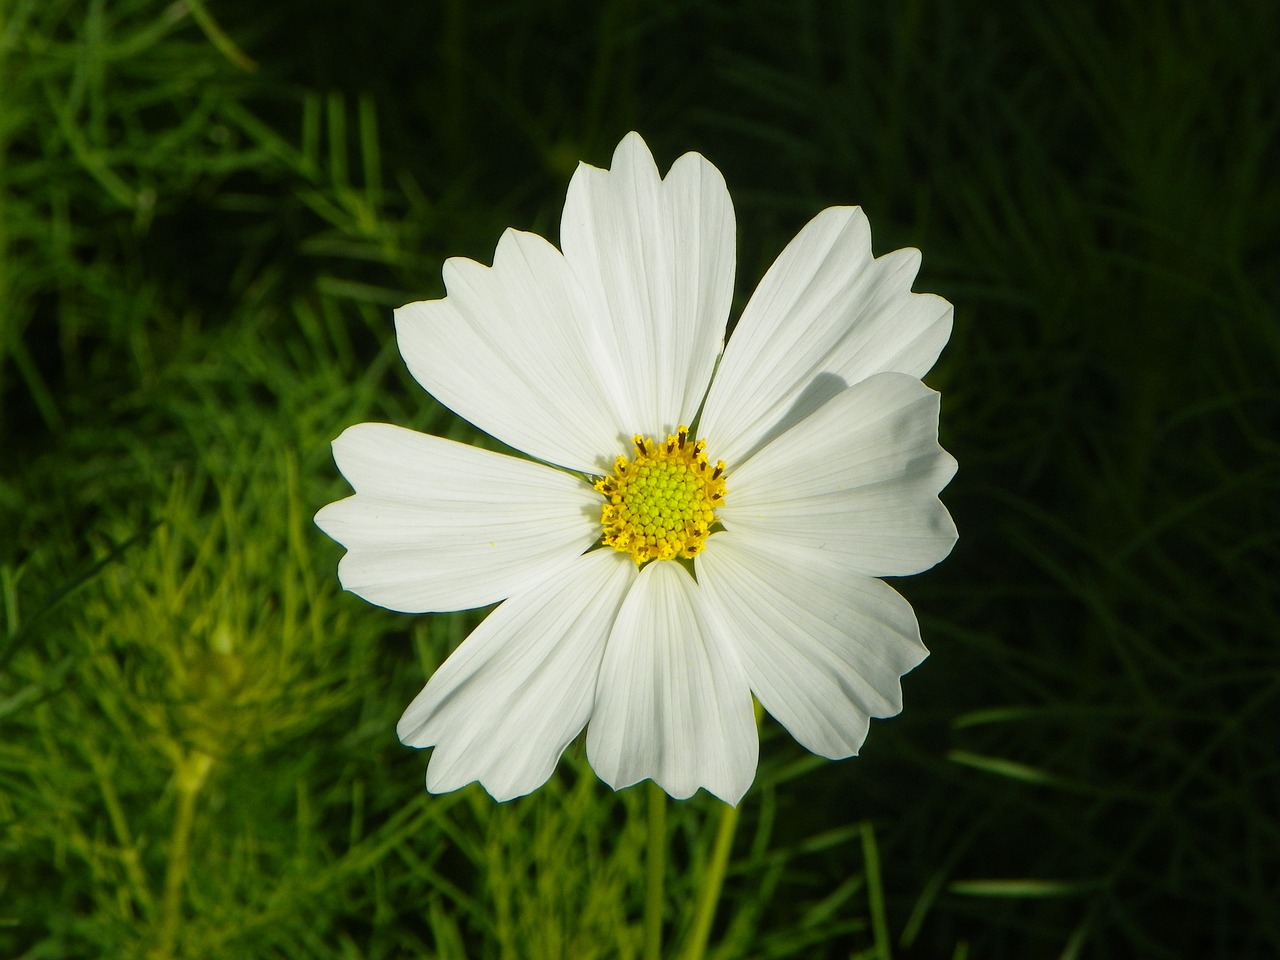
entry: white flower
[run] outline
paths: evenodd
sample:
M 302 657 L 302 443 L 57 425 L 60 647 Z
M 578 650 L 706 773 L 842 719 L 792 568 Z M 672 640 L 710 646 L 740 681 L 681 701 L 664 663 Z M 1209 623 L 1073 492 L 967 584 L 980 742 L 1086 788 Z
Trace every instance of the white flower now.
M 616 789 L 650 777 L 675 798 L 689 797 L 700 787 L 735 804 L 753 781 L 759 749 L 751 694 L 809 750 L 831 759 L 856 755 L 872 718 L 901 710 L 900 678 L 927 656 L 910 604 L 877 577 L 917 573 L 946 557 L 957 535 L 939 496 L 956 463 L 937 443 L 938 395 L 920 382 L 950 335 L 953 308 L 940 297 L 910 292 L 921 255 L 904 249 L 873 259 L 867 220 L 858 207 L 828 208 L 806 225 L 767 272 L 721 353 L 734 285 L 736 221 L 720 171 L 699 154 L 685 154 L 662 179 L 643 140 L 633 132 L 620 142 L 608 171 L 581 164 L 570 182 L 561 227 L 562 252 L 538 235 L 508 229 L 499 240 L 492 268 L 460 258 L 444 264 L 447 298 L 410 304 L 395 312 L 399 349 L 416 380 L 457 415 L 534 459 L 519 459 L 386 424 L 353 425 L 334 442 L 335 459 L 357 493 L 318 512 L 317 525 L 348 549 L 338 569 L 343 586 L 377 605 L 405 612 L 454 611 L 503 601 L 433 675 L 397 725 L 404 744 L 434 748 L 427 772 L 427 789 L 443 793 L 477 780 L 498 800 L 524 795 L 547 781 L 565 747 L 586 727 L 587 756 L 599 777 Z

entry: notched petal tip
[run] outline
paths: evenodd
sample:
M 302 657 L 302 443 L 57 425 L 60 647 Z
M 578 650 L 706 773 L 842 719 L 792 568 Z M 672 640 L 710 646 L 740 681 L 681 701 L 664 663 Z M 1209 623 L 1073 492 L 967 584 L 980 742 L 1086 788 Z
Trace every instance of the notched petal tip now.
M 957 458 L 944 448 L 939 445 L 940 456 L 939 457 L 941 465 L 939 471 L 940 476 L 945 476 L 942 485 L 943 489 L 954 479 L 958 472 L 958 462 Z
M 348 426 L 336 437 L 331 441 L 330 445 L 334 460 L 341 474 L 350 482 L 350 467 L 354 466 L 354 459 L 363 457 L 368 443 L 373 442 L 380 436 L 384 437 L 406 429 L 395 425 L 381 422 L 365 422 Z
M 669 181 L 679 172 L 682 176 L 688 167 L 696 167 L 704 175 L 711 174 L 727 195 L 727 186 L 720 170 L 699 151 L 687 151 L 675 160 L 664 175 L 660 169 L 652 152 L 644 138 L 637 131 L 631 131 L 622 138 L 614 149 L 608 169 L 597 167 L 584 161 L 579 161 L 579 169 L 586 167 L 587 171 L 610 175 L 652 173 L 654 180 Z
M 313 521 L 318 528 L 330 538 L 341 544 L 338 536 L 342 516 L 352 506 L 347 502 L 355 499 L 354 495 L 327 504 L 319 509 L 313 516 Z
M 640 164 L 650 167 L 656 172 L 657 168 L 651 151 L 643 137 L 637 131 L 629 131 L 619 142 L 613 151 L 610 170 L 616 170 L 621 166 Z
M 925 569 L 930 569 L 945 560 L 952 553 L 959 538 L 957 526 L 949 511 L 939 497 L 934 519 L 935 526 L 934 534 L 939 544 L 939 554 L 936 560 Z
M 570 193 L 574 190 L 575 181 L 595 181 L 599 178 L 607 178 L 628 175 L 651 173 L 654 182 L 661 178 L 651 151 L 641 135 L 632 130 L 620 140 L 612 152 L 608 167 L 601 167 L 584 160 L 579 161 L 570 180 Z
M 689 151 L 676 158 L 663 180 L 669 181 L 681 179 L 688 176 L 708 177 L 716 188 L 723 193 L 722 198 L 731 211 L 732 207 L 732 199 L 722 172 L 702 154 L 696 151 Z

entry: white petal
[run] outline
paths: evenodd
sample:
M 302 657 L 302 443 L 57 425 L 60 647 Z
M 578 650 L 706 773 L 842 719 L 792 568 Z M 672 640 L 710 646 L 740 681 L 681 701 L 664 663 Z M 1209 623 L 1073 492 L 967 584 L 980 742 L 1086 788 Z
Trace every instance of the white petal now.
M 900 677 L 927 657 L 912 609 L 904 599 L 880 580 L 843 573 L 836 563 L 802 565 L 753 549 L 729 531 L 713 535 L 695 562 L 700 586 L 736 649 L 752 689 L 766 710 L 784 725 L 804 747 L 833 760 L 856 754 L 865 738 L 870 717 L 889 717 L 902 710 Z
M 921 377 L 931 368 L 952 330 L 952 306 L 935 295 L 910 293 L 921 259 L 917 249 L 902 249 L 873 260 L 869 225 L 860 208 L 841 207 L 824 210 L 801 230 L 767 272 L 733 332 L 709 394 L 698 431 L 715 457 L 741 464 L 765 443 L 818 408 L 840 390 L 879 372 L 894 371 Z
M 630 584 L 636 579 L 636 567 L 629 557 L 612 550 L 600 550 L 584 555 L 542 583 L 500 604 L 440 667 L 403 715 L 396 729 L 403 743 L 416 747 L 435 746 L 427 771 L 427 788 L 434 793 L 449 792 L 477 780 L 498 801 L 533 792 L 548 779 L 564 749 L 584 727 L 591 713 L 599 666 L 607 635 Z
M 726 473 L 727 492 L 718 516 L 725 528 L 749 538 L 753 546 L 783 554 L 829 553 L 843 558 L 851 570 L 871 577 L 913 574 L 934 565 L 949 553 L 957 537 L 953 521 L 936 496 L 955 473 L 955 461 L 937 442 L 939 396 L 914 377 L 883 372 L 842 391 L 813 414 L 770 443 L 739 469 Z
M 622 436 L 611 371 L 612 353 L 602 351 L 581 292 L 560 252 L 536 234 L 507 230 L 499 241 L 492 268 L 461 257 L 447 260 L 443 272 L 448 295 L 445 299 L 407 304 L 395 312 L 398 344 L 411 373 L 437 400 L 484 431 L 533 457 L 585 472 L 607 473 L 617 452 L 628 447 L 631 433 Z
M 601 325 L 601 336 L 614 356 L 611 366 L 622 393 L 622 426 L 632 433 L 665 434 L 693 418 L 702 400 L 724 335 L 733 289 L 735 261 L 735 223 L 731 201 L 721 173 L 702 156 L 690 152 L 677 160 L 664 180 L 640 135 L 630 133 L 619 143 L 608 171 L 580 164 L 570 184 L 562 220 L 561 240 L 565 256 L 587 296 L 591 314 Z
M 644 567 L 624 602 L 606 647 L 598 681 L 595 709 L 587 733 L 588 757 L 597 774 L 616 790 L 650 777 L 675 799 L 688 798 L 701 786 L 728 803 L 736 804 L 753 781 L 758 755 L 758 740 L 748 683 L 732 650 L 715 640 L 706 621 L 698 586 L 680 564 L 655 560 Z
M 549 467 L 386 424 L 368 423 L 350 427 L 332 444 L 337 465 L 357 494 L 327 506 L 316 515 L 317 526 L 348 549 L 338 568 L 343 587 L 378 605 L 405 612 L 458 610 L 486 605 L 511 595 L 530 582 L 573 560 L 599 538 L 600 496 L 581 480 Z

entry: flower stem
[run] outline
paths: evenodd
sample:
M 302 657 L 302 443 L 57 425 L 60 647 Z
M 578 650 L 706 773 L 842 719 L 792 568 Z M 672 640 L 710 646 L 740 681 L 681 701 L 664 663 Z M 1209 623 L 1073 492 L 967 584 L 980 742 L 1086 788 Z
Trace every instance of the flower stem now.
M 697 905 L 692 933 L 683 960 L 700 960 L 704 957 L 721 891 L 738 819 L 738 808 L 725 803 L 722 810 L 707 875 L 702 885 Z
M 178 766 L 176 780 L 178 807 L 170 840 L 164 886 L 159 946 L 152 956 L 166 959 L 174 956 L 181 916 L 183 886 L 187 876 L 189 842 L 194 820 L 196 798 L 213 765 L 213 757 L 198 751 L 182 758 Z
M 663 915 L 664 911 L 664 881 L 666 861 L 666 793 L 650 780 L 648 802 L 648 836 L 645 914 L 644 921 L 645 945 L 644 960 L 661 960 Z

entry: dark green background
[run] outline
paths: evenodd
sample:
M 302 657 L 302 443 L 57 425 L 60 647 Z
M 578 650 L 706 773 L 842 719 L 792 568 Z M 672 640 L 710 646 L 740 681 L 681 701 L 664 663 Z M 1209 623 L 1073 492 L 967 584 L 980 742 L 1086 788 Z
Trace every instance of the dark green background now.
M 283 304 L 318 303 L 334 347 L 331 391 L 386 395 L 381 416 L 424 429 L 454 430 L 404 376 L 393 350 L 390 306 L 441 294 L 439 267 L 447 255 L 489 260 L 500 231 L 510 225 L 555 237 L 566 183 L 579 158 L 602 166 L 625 131 L 640 130 L 663 168 L 688 149 L 703 153 L 725 173 L 738 220 L 738 308 L 787 239 L 825 205 L 862 204 L 879 253 L 910 244 L 925 252 L 917 287 L 955 303 L 955 334 L 928 382 L 943 392 L 942 440 L 961 466 L 944 497 L 961 531 L 956 552 L 937 570 L 898 585 L 915 604 L 932 657 L 905 681 L 905 714 L 874 725 L 862 759 L 822 767 L 778 791 L 780 836 L 806 836 L 872 817 L 876 827 L 898 956 L 1050 957 L 1272 957 L 1280 955 L 1280 709 L 1280 509 L 1280 148 L 1280 9 L 1273 3 L 602 2 L 208 3 L 209 14 L 257 69 L 219 52 L 196 22 L 161 4 L 3 3 L 0 66 L 0 452 L 0 557 L 30 629 L 10 617 L 9 646 L 71 656 L 54 629 L 95 577 L 156 533 L 146 478 L 192 459 L 201 404 L 237 409 L 237 430 L 288 439 L 295 415 L 279 382 L 314 338 Z M 850 865 L 833 854 L 778 888 L 769 910 L 782 928 L 795 905 L 839 884 Z M 324 449 L 299 451 L 309 510 L 342 493 Z M 397 771 L 384 788 L 415 791 L 422 759 L 380 740 Z M 405 625 L 388 616 L 380 658 L 412 668 Z M 246 338 L 281 360 L 275 374 L 235 361 Z M 846 956 L 865 941 L 853 933 L 798 956 Z M 766 766 L 794 757 L 798 748 L 782 735 L 765 738 Z M 39 942 L 31 904 L 17 909 L 20 946 Z M 1037 898 L 978 882 L 1051 881 Z M 334 436 L 357 403 L 335 398 L 325 416 Z M 340 551 L 314 532 L 316 564 L 331 571 Z M 105 532 L 107 518 L 128 515 L 140 541 Z M 7 741 L 25 737 L 23 709 L 9 704 Z M 139 469 L 131 438 L 143 438 L 153 466 Z M 341 200 L 354 190 L 370 204 L 369 219 Z M 31 851 L 15 839 L 2 853 L 30 864 Z M 332 148 L 336 120 L 347 123 L 345 145 Z M 728 897 L 754 881 L 731 873 Z M 0 677 L 0 700 L 23 688 Z

